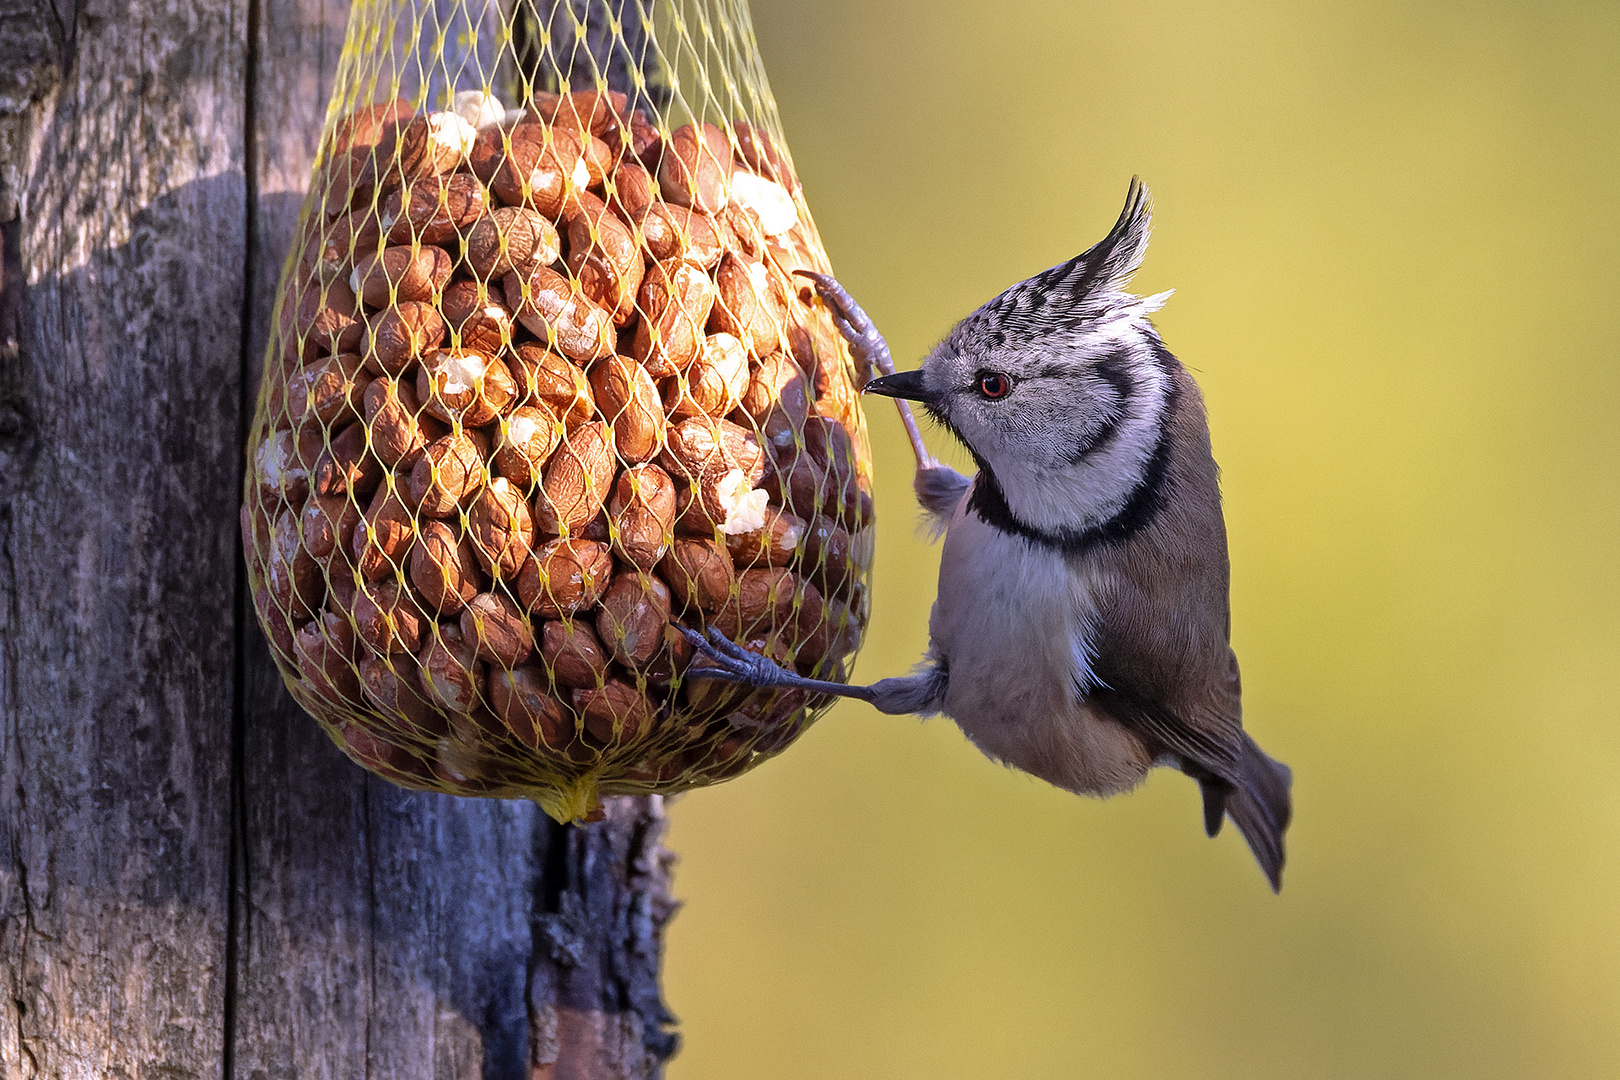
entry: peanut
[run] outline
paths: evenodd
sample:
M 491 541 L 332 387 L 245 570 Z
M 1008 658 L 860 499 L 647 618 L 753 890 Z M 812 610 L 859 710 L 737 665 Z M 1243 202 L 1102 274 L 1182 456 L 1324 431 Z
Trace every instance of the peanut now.
M 763 263 L 744 260 L 729 251 L 721 260 L 716 272 L 716 299 L 709 318 L 709 330 L 732 334 L 744 343 L 751 355 L 763 357 L 777 350 L 785 334 L 786 308 Z
M 441 313 L 430 304 L 419 301 L 404 301 L 386 309 L 372 317 L 367 328 L 363 352 L 368 369 L 375 374 L 399 375 L 414 361 L 426 352 L 437 348 L 444 340 L 446 328 Z
M 751 484 L 757 484 L 764 475 L 765 463 L 764 453 L 753 433 L 728 420 L 699 416 L 681 422 L 670 428 L 666 440 L 666 447 L 659 460 L 672 477 L 692 484 L 705 476 L 717 479 L 733 471 L 741 472 Z
M 382 656 L 398 653 L 413 654 L 420 649 L 423 629 L 428 620 L 410 589 L 391 579 L 359 589 L 353 607 L 356 629 L 360 638 L 373 653 Z
M 518 400 L 524 404 L 545 404 L 571 430 L 595 417 L 595 404 L 584 372 L 565 358 L 532 344 L 518 345 L 510 360 L 510 367 L 518 386 Z
M 489 199 L 484 186 L 471 174 L 458 173 L 447 176 L 434 175 L 417 180 L 390 193 L 383 205 L 380 228 L 385 231 L 390 244 L 407 245 L 414 243 L 437 245 L 457 240 L 487 211 Z
M 766 440 L 779 449 L 784 449 L 802 440 L 809 413 L 808 381 L 787 351 L 779 351 L 762 359 L 750 375 L 739 402 L 741 409 L 752 420 Z
M 564 127 L 554 128 L 539 124 L 520 123 L 508 133 L 507 144 L 489 181 L 495 196 L 507 205 L 532 207 L 553 220 L 559 216 L 569 197 L 589 185 L 588 170 L 582 158 L 583 149 L 578 134 Z
M 657 387 L 644 367 L 632 360 L 615 355 L 596 363 L 590 370 L 589 379 L 598 409 L 612 426 L 617 455 L 626 462 L 636 463 L 650 460 L 662 446 L 665 419 Z
M 615 325 L 626 325 L 635 314 L 635 303 L 644 273 L 643 257 L 629 228 L 611 213 L 601 199 L 586 190 L 571 201 L 565 215 L 569 240 L 568 268 L 579 279 L 584 294 L 612 314 Z
M 448 726 L 444 717 L 421 693 L 419 665 L 415 657 L 408 654 L 395 653 L 387 655 L 369 655 L 361 659 L 358 666 L 361 691 L 367 701 L 383 713 L 391 729 L 412 739 L 426 742 L 448 734 Z
M 732 156 L 730 144 L 724 132 L 712 124 L 705 123 L 700 125 L 685 125 L 673 132 L 664 151 L 659 168 L 660 185 L 669 201 L 713 215 L 723 209 L 727 202 Z
M 509 410 L 516 397 L 516 385 L 506 365 L 498 359 L 465 348 L 440 350 L 425 358 L 417 373 L 416 394 L 426 412 L 448 424 L 479 428 Z
M 410 470 L 428 442 L 443 437 L 446 431 L 442 424 L 432 417 L 423 415 L 413 385 L 386 376 L 373 380 L 367 387 L 364 398 L 365 421 L 369 430 L 372 450 L 385 467 Z
M 429 517 L 445 518 L 455 513 L 484 482 L 484 451 L 468 431 L 449 434 L 429 444 L 412 468 L 407 486 L 408 500 Z
M 639 301 L 642 315 L 637 324 L 633 344 L 633 356 L 645 364 L 654 378 L 664 378 L 686 368 L 697 354 L 716 299 L 715 285 L 703 270 L 688 263 L 670 261 L 656 263 L 648 269 L 643 280 Z
M 735 564 L 742 567 L 764 566 L 779 567 L 789 565 L 797 555 L 800 542 L 805 538 L 808 528 L 804 520 L 793 514 L 773 508 L 767 508 L 764 514 L 765 522 L 760 528 L 727 536 L 726 544 Z
M 616 342 L 612 315 L 575 288 L 568 279 L 546 266 L 538 266 L 529 274 L 508 273 L 503 282 L 507 304 L 529 331 L 574 361 L 583 364 L 612 353 Z
M 626 160 L 620 162 L 613 173 L 608 188 L 608 205 L 624 224 L 632 225 L 656 198 L 654 180 L 648 170 L 637 162 Z
M 541 618 L 554 619 L 566 618 L 594 605 L 608 585 L 612 574 L 612 558 L 607 546 L 599 542 L 581 539 L 560 539 L 544 544 L 520 570 L 517 584 L 518 598 L 523 607 Z
M 454 282 L 446 288 L 441 303 L 441 311 L 449 331 L 451 344 L 490 356 L 498 356 L 511 346 L 514 334 L 514 318 L 503 302 L 503 291 L 497 286 L 492 294 L 489 284 L 481 281 L 462 280 Z
M 586 733 L 601 745 L 621 747 L 637 742 L 651 731 L 656 715 L 655 709 L 644 693 L 623 679 L 609 678 L 598 687 L 577 689 L 573 692 L 574 706 L 579 711 Z
M 364 371 L 360 357 L 352 352 L 331 357 L 307 365 L 289 381 L 287 409 L 291 423 L 296 427 L 313 423 L 329 428 L 343 426 L 358 418 L 363 407 L 364 394 L 373 377 Z
M 750 382 L 748 354 L 740 342 L 731 335 L 722 333 L 708 336 L 702 343 L 699 353 L 685 372 L 673 376 L 665 385 L 664 407 L 672 419 L 683 420 L 702 414 L 718 418 L 723 417 L 738 407 Z
M 683 611 L 695 607 L 706 612 L 717 612 L 725 605 L 735 583 L 735 573 L 731 558 L 724 547 L 710 540 L 691 538 L 676 538 L 659 566 L 659 570 Z
M 467 265 L 476 279 L 496 283 L 508 273 L 515 272 L 525 278 L 537 267 L 554 263 L 560 255 L 560 238 L 556 227 L 536 210 L 519 206 L 503 206 L 495 209 L 472 226 L 466 241 Z
M 271 529 L 271 545 L 266 567 L 266 583 L 277 606 L 295 623 L 310 619 L 320 606 L 324 583 L 320 565 L 306 546 L 301 542 L 298 512 L 286 508 L 276 518 Z
M 573 534 L 581 529 L 602 510 L 612 485 L 616 464 L 611 430 L 606 423 L 594 421 L 575 428 L 553 456 L 545 471 L 541 490 L 536 498 L 535 515 L 539 530 L 546 535 Z
M 615 550 L 625 561 L 642 570 L 651 570 L 667 551 L 676 515 L 676 494 L 673 482 L 664 470 L 652 463 L 627 468 L 618 479 L 608 509 L 616 539 Z
M 664 645 L 664 630 L 670 623 L 671 605 L 669 588 L 652 573 L 624 572 L 615 576 L 602 598 L 595 625 L 599 636 L 619 663 L 637 669 L 652 659 Z
M 530 491 L 540 483 L 544 467 L 563 437 L 563 427 L 547 405 L 520 405 L 501 421 L 494 459 L 499 474 L 523 491 Z
M 719 261 L 725 250 L 713 221 L 699 212 L 659 200 L 651 200 L 633 214 L 631 220 L 638 226 L 643 241 L 655 260 L 687 263 L 706 270 L 711 268 Z
M 524 562 L 530 558 L 534 534 L 534 524 L 528 504 L 519 490 L 504 477 L 498 477 L 485 486 L 472 505 L 469 515 L 470 532 L 476 556 L 484 572 L 496 580 L 515 580 Z
M 334 495 L 349 491 L 359 495 L 369 494 L 381 481 L 384 469 L 381 462 L 370 450 L 364 421 L 356 421 L 337 433 L 321 452 L 312 471 L 312 488 L 320 495 Z
M 430 628 L 419 658 L 419 680 L 426 699 L 448 712 L 464 714 L 470 712 L 479 700 L 479 690 L 483 680 L 482 665 L 477 661 L 474 646 L 465 640 L 458 625 L 446 624 Z
M 355 563 L 365 581 L 374 582 L 402 567 L 415 535 L 415 516 L 404 504 L 397 489 L 390 483 L 378 487 L 360 523 L 352 532 L 352 549 Z
M 331 613 L 324 614 L 303 626 L 294 635 L 294 654 L 305 689 L 328 704 L 340 709 L 349 709 L 360 696 L 360 687 L 353 661 L 355 642 L 353 629 L 347 618 Z
M 549 693 L 550 683 L 541 667 L 532 663 L 510 668 L 493 667 L 488 674 L 488 695 L 492 710 L 512 736 L 521 744 L 533 750 L 561 751 L 574 737 L 574 723 L 564 712 L 562 705 Z
M 444 521 L 428 520 L 422 524 L 410 554 L 410 578 L 423 597 L 429 609 L 447 615 L 458 614 L 469 600 L 480 591 L 481 583 L 471 540 L 459 535 Z
M 582 688 L 599 686 L 606 677 L 609 667 L 609 656 L 589 623 L 583 620 L 560 619 L 546 621 L 541 630 L 540 652 L 544 667 L 557 685 Z
M 509 669 L 525 661 L 533 652 L 535 638 L 524 614 L 508 596 L 498 593 L 480 593 L 469 600 L 460 617 L 460 629 L 464 641 L 475 643 L 476 656 L 480 659 Z
M 448 282 L 452 272 L 452 259 L 444 249 L 434 246 L 399 245 L 388 247 L 378 253 L 368 254 L 357 260 L 349 282 L 350 289 L 371 308 L 382 308 L 401 301 L 428 301 L 437 295 Z

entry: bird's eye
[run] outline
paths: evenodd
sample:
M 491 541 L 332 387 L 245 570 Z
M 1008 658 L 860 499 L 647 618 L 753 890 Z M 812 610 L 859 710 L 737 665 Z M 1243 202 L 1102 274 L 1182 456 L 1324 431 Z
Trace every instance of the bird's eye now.
M 979 375 L 977 385 L 977 389 L 982 396 L 988 399 L 998 399 L 1007 395 L 1013 386 L 1009 377 L 1003 374 L 995 372 L 987 372 Z

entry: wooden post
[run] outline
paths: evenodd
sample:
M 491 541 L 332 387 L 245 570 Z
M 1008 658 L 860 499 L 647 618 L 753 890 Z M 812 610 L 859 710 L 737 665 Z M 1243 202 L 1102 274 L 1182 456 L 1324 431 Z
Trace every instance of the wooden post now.
M 300 204 L 342 38 L 346 8 L 334 0 L 184 0 L 178 5 L 0 0 L 0 980 L 0 1076 L 483 1077 L 625 1078 L 655 1076 L 675 1045 L 657 983 L 662 926 L 672 910 L 658 799 L 613 799 L 603 822 L 564 829 L 527 804 L 408 793 L 367 775 L 344 759 L 283 691 L 245 597 L 237 528 L 243 437 L 255 396 L 274 290 Z

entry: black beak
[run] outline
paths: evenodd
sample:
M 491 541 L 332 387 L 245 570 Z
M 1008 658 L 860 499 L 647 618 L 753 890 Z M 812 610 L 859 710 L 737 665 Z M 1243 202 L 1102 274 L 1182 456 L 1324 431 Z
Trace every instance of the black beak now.
M 862 393 L 875 393 L 886 396 L 924 402 L 928 401 L 924 387 L 922 370 L 918 369 L 885 376 L 871 380 L 862 389 Z

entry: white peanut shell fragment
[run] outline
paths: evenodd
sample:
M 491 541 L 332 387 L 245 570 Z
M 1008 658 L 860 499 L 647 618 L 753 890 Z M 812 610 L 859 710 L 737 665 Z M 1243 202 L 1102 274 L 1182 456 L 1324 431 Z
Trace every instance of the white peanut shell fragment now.
M 736 170 L 731 177 L 731 193 L 734 201 L 755 212 L 760 221 L 762 230 L 767 236 L 777 236 L 791 231 L 798 222 L 797 210 L 790 194 L 782 185 L 743 170 Z
M 476 129 L 480 129 L 492 124 L 499 124 L 505 119 L 506 109 L 502 102 L 492 94 L 478 90 L 467 90 L 456 93 L 454 100 L 452 111 Z
M 731 470 L 716 483 L 715 494 L 727 513 L 720 529 L 724 535 L 737 535 L 754 531 L 763 527 L 766 520 L 765 514 L 769 495 L 764 488 L 752 488 L 746 475 L 739 470 Z
M 437 147 L 441 149 L 444 157 L 463 158 L 470 152 L 477 136 L 477 131 L 474 125 L 455 112 L 446 111 L 432 114 L 428 117 L 429 137 Z

